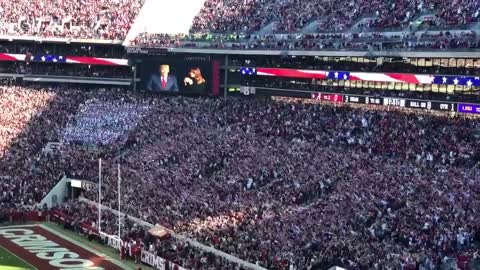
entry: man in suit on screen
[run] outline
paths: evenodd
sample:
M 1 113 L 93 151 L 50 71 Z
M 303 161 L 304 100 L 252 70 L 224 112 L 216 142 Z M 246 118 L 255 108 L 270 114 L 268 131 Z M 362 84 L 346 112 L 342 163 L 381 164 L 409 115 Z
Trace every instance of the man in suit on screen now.
M 159 74 L 152 74 L 147 85 L 147 89 L 150 91 L 161 92 L 178 92 L 179 90 L 177 79 L 174 75 L 169 75 L 170 69 L 169 65 L 163 64 L 161 64 L 159 70 Z

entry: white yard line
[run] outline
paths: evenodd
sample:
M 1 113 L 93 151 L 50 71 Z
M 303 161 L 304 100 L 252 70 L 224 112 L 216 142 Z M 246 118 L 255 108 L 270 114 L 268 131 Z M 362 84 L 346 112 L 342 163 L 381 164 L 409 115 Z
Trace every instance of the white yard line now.
M 38 268 L 37 268 L 29 263 L 29 262 L 26 261 L 20 257 L 13 253 L 11 251 L 4 247 L 0 246 L 0 249 L 2 249 L 6 251 L 8 253 L 12 255 L 22 261 L 26 263 L 25 264 L 29 265 L 32 269 L 34 269 L 38 270 Z

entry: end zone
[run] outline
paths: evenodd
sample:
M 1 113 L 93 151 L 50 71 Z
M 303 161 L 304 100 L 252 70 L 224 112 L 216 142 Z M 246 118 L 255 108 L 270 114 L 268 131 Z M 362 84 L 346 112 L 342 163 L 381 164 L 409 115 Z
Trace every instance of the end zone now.
M 49 228 L 40 224 L 34 225 L 25 225 L 0 227 L 0 246 L 1 246 L 19 258 L 27 262 L 34 267 L 38 269 L 65 270 L 122 270 L 127 269 L 118 262 L 101 254 L 99 254 L 93 250 L 71 239 L 68 239 L 60 234 Z

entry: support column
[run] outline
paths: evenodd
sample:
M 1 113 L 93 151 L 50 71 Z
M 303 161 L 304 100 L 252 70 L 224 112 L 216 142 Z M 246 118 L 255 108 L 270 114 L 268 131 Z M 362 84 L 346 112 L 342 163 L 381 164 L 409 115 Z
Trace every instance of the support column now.
M 132 68 L 133 74 L 133 91 L 136 92 L 137 90 L 137 65 L 136 62 Z
M 228 91 L 228 75 L 229 59 L 229 55 L 227 54 L 225 55 L 224 72 L 224 98 L 227 99 Z

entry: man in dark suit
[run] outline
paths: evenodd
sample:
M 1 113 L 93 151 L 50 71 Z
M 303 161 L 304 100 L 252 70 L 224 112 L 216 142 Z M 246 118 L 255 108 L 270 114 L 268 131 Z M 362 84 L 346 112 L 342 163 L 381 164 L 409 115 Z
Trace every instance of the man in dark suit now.
M 165 92 L 178 92 L 179 90 L 177 79 L 174 75 L 169 75 L 170 68 L 169 70 L 169 65 L 162 64 L 164 65 L 160 65 L 159 74 L 152 74 L 147 85 L 147 89 L 150 91 Z

